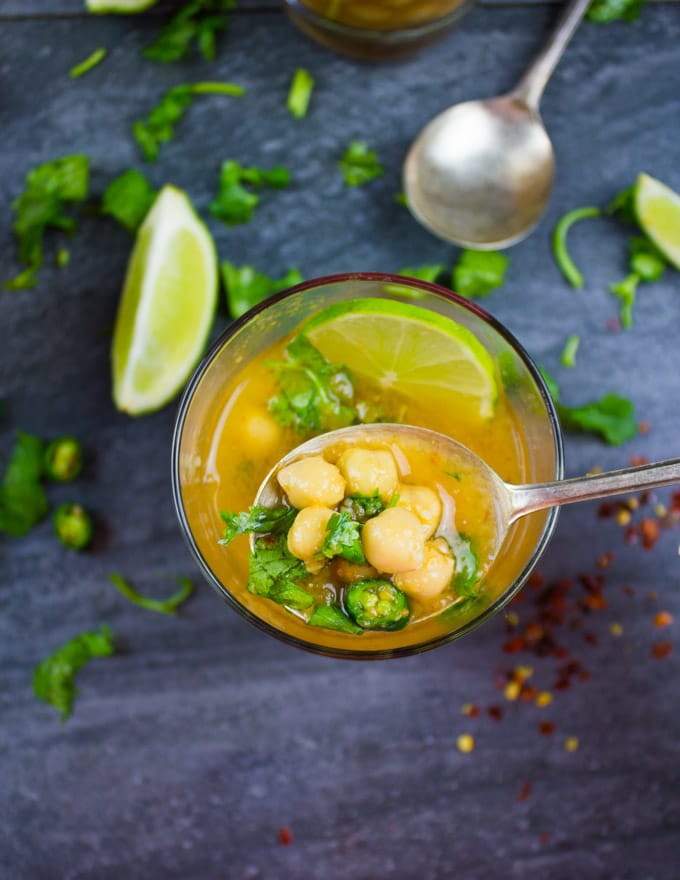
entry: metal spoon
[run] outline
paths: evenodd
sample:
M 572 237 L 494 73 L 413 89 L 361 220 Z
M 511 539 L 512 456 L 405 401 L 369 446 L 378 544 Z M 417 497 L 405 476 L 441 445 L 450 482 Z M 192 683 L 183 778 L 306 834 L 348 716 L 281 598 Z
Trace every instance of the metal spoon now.
M 554 158 L 552 145 L 539 114 L 539 104 L 544 88 L 589 5 L 591 0 L 571 0 L 548 42 L 515 88 L 504 96 L 458 104 L 443 112 L 427 125 L 412 145 L 404 163 L 404 188 L 409 208 L 417 219 L 432 232 L 450 242 L 478 249 L 506 247 L 524 238 L 535 226 L 548 203 L 554 176 Z
M 338 429 L 313 438 L 298 446 L 281 459 L 265 478 L 259 489 L 254 504 L 272 507 L 278 503 L 281 491 L 276 480 L 277 472 L 286 465 L 300 458 L 321 453 L 329 447 L 341 443 L 348 446 L 366 443 L 398 447 L 400 438 L 417 442 L 441 457 L 443 467 L 448 469 L 473 471 L 484 481 L 495 498 L 497 514 L 497 553 L 500 548 L 511 525 L 521 517 L 529 513 L 576 502 L 601 498 L 667 485 L 680 483 L 680 458 L 596 475 L 531 485 L 517 485 L 506 483 L 480 458 L 467 447 L 447 436 L 431 430 L 410 425 L 378 423 Z

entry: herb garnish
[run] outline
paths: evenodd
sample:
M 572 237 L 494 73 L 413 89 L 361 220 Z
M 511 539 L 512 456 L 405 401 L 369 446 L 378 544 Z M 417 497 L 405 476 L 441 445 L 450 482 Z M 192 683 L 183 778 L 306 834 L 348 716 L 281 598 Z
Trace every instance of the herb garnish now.
M 166 92 L 157 106 L 151 111 L 146 120 L 138 120 L 133 127 L 133 135 L 147 161 L 154 162 L 159 157 L 160 145 L 171 140 L 174 134 L 174 126 L 183 117 L 195 95 L 206 94 L 216 94 L 240 97 L 245 93 L 245 88 L 236 84 L 225 82 L 202 82 L 193 84 L 181 85 L 172 88 Z
M 384 173 L 384 168 L 378 159 L 376 152 L 369 149 L 363 141 L 351 141 L 339 162 L 339 166 L 346 184 L 350 186 L 358 186 L 366 184 Z
M 630 256 L 629 263 L 631 271 L 627 277 L 621 281 L 609 285 L 609 290 L 621 300 L 620 317 L 622 327 L 629 329 L 632 325 L 632 307 L 635 301 L 637 288 L 640 282 L 650 282 L 658 280 L 662 276 L 667 264 L 666 258 L 650 240 L 644 236 L 635 236 L 629 240 Z
M 22 537 L 48 514 L 48 502 L 40 482 L 43 471 L 44 445 L 40 438 L 21 432 L 17 432 L 17 440 L 0 488 L 0 530 L 14 537 Z
M 320 605 L 315 608 L 307 622 L 309 625 L 338 631 L 353 635 L 359 635 L 363 634 L 364 630 L 353 622 L 338 605 Z
M 621 19 L 628 22 L 635 22 L 639 17 L 644 0 L 593 0 L 587 12 L 586 17 L 589 21 L 597 23 L 607 23 L 612 21 Z
M 261 198 L 245 188 L 242 183 L 260 187 L 284 188 L 289 185 L 291 176 L 287 168 L 279 166 L 266 170 L 254 166 L 247 168 L 232 160 L 227 160 L 222 163 L 220 175 L 220 188 L 217 196 L 210 206 L 211 214 L 230 226 L 248 222 L 251 218 L 255 209 Z
M 139 594 L 130 583 L 119 574 L 110 574 L 110 580 L 123 595 L 133 603 L 148 610 L 172 616 L 176 614 L 177 608 L 191 596 L 194 590 L 192 582 L 187 578 L 178 577 L 177 581 L 181 584 L 181 589 L 171 596 L 164 600 L 157 600 Z
M 102 196 L 101 212 L 114 218 L 128 231 L 134 233 L 143 221 L 158 193 L 142 173 L 134 169 L 129 169 L 114 179 L 107 187 Z
M 104 60 L 107 54 L 107 50 L 104 48 L 99 48 L 95 50 L 86 58 L 81 62 L 73 67 L 69 72 L 69 76 L 72 78 L 78 78 L 84 75 L 90 71 Z
M 8 289 L 20 289 L 35 286 L 37 270 L 43 265 L 43 235 L 48 228 L 55 228 L 67 232 L 75 232 L 76 222 L 64 213 L 64 204 L 82 202 L 87 198 L 89 185 L 89 158 L 81 154 L 72 154 L 40 165 L 27 174 L 25 191 L 11 204 L 15 216 L 14 231 L 18 244 L 18 258 L 28 266 L 17 276 L 3 285 Z
M 384 505 L 377 489 L 376 489 L 372 495 L 362 495 L 357 493 L 344 499 L 340 505 L 340 512 L 348 514 L 353 519 L 360 523 L 365 523 L 368 519 L 378 515 L 385 509 Z
M 314 603 L 313 597 L 294 582 L 308 575 L 307 569 L 304 563 L 292 555 L 288 549 L 286 535 L 267 535 L 256 540 L 254 548 L 249 557 L 249 578 L 247 586 L 249 591 L 255 594 L 295 608 L 308 608 Z
M 292 116 L 297 119 L 304 118 L 307 114 L 312 92 L 315 82 L 314 77 L 306 70 L 301 68 L 296 70 L 293 76 L 290 87 L 287 100 L 287 107 Z
M 235 513 L 224 511 L 220 514 L 226 525 L 224 536 L 218 543 L 227 547 L 237 536 L 250 533 L 263 534 L 279 534 L 288 532 L 298 512 L 296 508 L 281 506 L 275 507 L 251 506 L 248 512 Z
M 566 213 L 558 222 L 553 232 L 553 253 L 558 266 L 566 279 L 574 288 L 580 289 L 583 285 L 583 276 L 573 262 L 568 252 L 566 244 L 566 236 L 571 226 L 578 221 L 585 219 L 599 217 L 601 213 L 599 208 L 592 206 L 572 210 Z
M 226 13 L 236 7 L 236 0 L 193 0 L 176 12 L 164 26 L 152 44 L 147 47 L 143 53 L 146 58 L 165 63 L 177 61 L 185 57 L 194 41 L 198 50 L 206 60 L 214 60 L 216 53 L 216 36 L 228 28 L 229 21 Z
M 303 282 L 303 277 L 297 269 L 292 268 L 280 279 L 274 279 L 248 265 L 238 267 L 227 261 L 223 261 L 220 267 L 230 313 L 233 318 L 238 318 L 255 305 L 275 293 Z
M 361 526 L 359 522 L 351 518 L 349 513 L 335 513 L 330 517 L 326 526 L 326 534 L 322 549 L 323 555 L 329 559 L 339 556 L 351 562 L 358 564 L 365 564 L 366 560 L 363 550 L 360 535 Z
M 487 296 L 494 290 L 502 286 L 509 261 L 508 257 L 497 251 L 481 251 L 466 249 L 462 253 L 453 271 L 452 282 L 453 289 L 460 295 L 469 298 L 481 298 Z
M 60 711 L 63 722 L 71 715 L 73 702 L 77 694 L 75 683 L 75 677 L 79 670 L 93 658 L 110 656 L 115 652 L 111 631 L 103 625 L 98 632 L 85 632 L 67 642 L 54 653 L 39 664 L 34 673 L 33 682 L 34 696 L 52 705 Z

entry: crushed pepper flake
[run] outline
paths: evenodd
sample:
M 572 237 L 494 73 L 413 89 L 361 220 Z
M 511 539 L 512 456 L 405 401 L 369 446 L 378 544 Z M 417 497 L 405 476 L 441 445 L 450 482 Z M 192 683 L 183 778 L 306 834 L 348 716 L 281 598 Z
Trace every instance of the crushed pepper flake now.
M 514 678 L 519 681 L 522 682 L 532 677 L 534 673 L 534 669 L 529 666 L 523 666 L 521 665 L 514 668 Z
M 507 624 L 512 628 L 517 627 L 520 621 L 519 615 L 515 612 L 511 611 L 506 613 L 505 619 Z
M 533 787 L 531 780 L 524 780 L 517 796 L 517 802 L 521 803 L 526 802 L 530 798 L 532 793 Z
M 660 524 L 655 520 L 647 517 L 642 519 L 639 525 L 643 548 L 647 550 L 651 550 L 659 539 L 660 535 Z
M 645 420 L 641 420 L 638 424 L 638 430 L 641 435 L 645 435 L 649 434 L 650 429 L 650 425 L 649 421 Z
M 475 738 L 470 734 L 462 734 L 458 736 L 456 743 L 458 750 L 463 753 L 469 753 L 473 751 L 475 746 Z
M 536 695 L 535 702 L 536 706 L 543 708 L 549 706 L 553 701 L 553 695 L 548 691 L 541 691 Z
M 292 829 L 288 827 L 281 827 L 278 832 L 278 839 L 280 844 L 286 846 L 290 845 L 293 841 L 294 837 Z
M 508 682 L 505 686 L 504 690 L 504 694 L 505 698 L 509 701 L 515 701 L 520 696 L 521 686 L 519 682 L 513 680 Z
M 620 623 L 616 622 L 610 622 L 609 628 L 611 635 L 618 638 L 623 635 L 623 627 Z
M 661 611 L 656 614 L 653 619 L 654 626 L 661 628 L 667 627 L 673 624 L 674 620 L 673 615 L 666 611 Z
M 461 708 L 462 714 L 468 717 L 472 717 L 473 718 L 479 716 L 480 712 L 480 708 L 478 705 L 470 703 L 465 703 Z
M 605 569 L 610 567 L 614 560 L 614 555 L 611 551 L 600 555 L 597 561 L 598 568 Z
M 547 832 L 542 832 L 538 837 L 539 844 L 546 845 L 551 841 L 551 835 Z
M 487 708 L 487 712 L 488 716 L 494 720 L 498 721 L 502 720 L 503 715 L 503 711 L 502 707 L 496 705 L 492 705 Z
M 671 641 L 656 642 L 652 647 L 652 654 L 653 658 L 659 660 L 666 659 L 672 651 L 673 646 Z
M 538 726 L 539 732 L 544 736 L 550 736 L 554 734 L 556 727 L 553 721 L 541 721 Z
M 573 752 L 577 750 L 579 746 L 579 742 L 578 738 L 574 736 L 569 736 L 564 742 L 564 749 L 568 752 Z
M 619 526 L 626 526 L 630 524 L 632 517 L 630 510 L 622 509 L 617 512 L 616 517 L 616 521 Z

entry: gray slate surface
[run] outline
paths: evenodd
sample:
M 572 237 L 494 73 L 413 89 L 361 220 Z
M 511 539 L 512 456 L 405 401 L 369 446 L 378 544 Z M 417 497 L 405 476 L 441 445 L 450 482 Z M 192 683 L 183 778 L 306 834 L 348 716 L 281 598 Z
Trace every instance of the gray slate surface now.
M 135 422 L 116 413 L 109 400 L 108 338 L 131 241 L 105 219 L 88 218 L 72 241 L 72 266 L 43 272 L 37 290 L 0 295 L 0 396 L 6 399 L 0 453 L 9 452 L 14 426 L 48 436 L 71 430 L 83 438 L 89 457 L 83 480 L 51 492 L 54 502 L 76 496 L 97 513 L 98 533 L 94 550 L 79 556 L 58 549 L 47 522 L 21 542 L 0 537 L 0 877 L 15 880 L 198 880 L 434 878 L 617 878 L 674 880 L 680 876 L 680 650 L 662 663 L 649 657 L 653 642 L 667 635 L 652 628 L 651 616 L 662 607 L 680 617 L 678 530 L 665 535 L 653 554 L 624 545 L 619 527 L 596 518 L 594 504 L 565 511 L 541 567 L 546 577 L 575 578 L 611 548 L 616 560 L 606 573 L 609 608 L 588 622 L 600 643 L 585 648 L 581 632 L 565 636 L 593 679 L 561 695 L 549 710 L 506 704 L 493 683 L 499 667 L 524 660 L 549 687 L 554 661 L 502 655 L 505 627 L 499 618 L 456 645 L 394 663 L 352 664 L 309 656 L 267 638 L 234 616 L 204 584 L 175 621 L 132 607 L 106 581 L 110 571 L 121 571 L 148 593 L 165 594 L 178 574 L 198 578 L 180 538 L 171 504 L 167 466 L 174 407 Z M 440 260 L 452 265 L 456 251 L 430 237 L 393 204 L 403 152 L 422 124 L 451 101 L 497 93 L 514 82 L 554 19 L 554 9 L 511 7 L 475 9 L 459 32 L 411 61 L 373 68 L 331 55 L 295 33 L 279 11 L 237 15 L 217 62 L 164 67 L 141 61 L 139 52 L 157 30 L 158 19 L 13 20 L 0 28 L 1 131 L 0 204 L 5 206 L 0 252 L 4 276 L 15 272 L 8 206 L 32 165 L 80 149 L 92 156 L 94 192 L 127 166 L 144 167 L 128 131 L 168 87 L 182 81 L 223 78 L 247 85 L 247 98 L 197 100 L 149 176 L 185 187 L 202 210 L 215 192 L 220 159 L 290 164 L 296 181 L 291 189 L 265 198 L 252 224 L 231 230 L 212 223 L 221 256 L 278 273 L 295 264 L 308 276 L 346 270 L 388 270 Z M 610 333 L 605 326 L 617 309 L 605 286 L 625 273 L 625 232 L 613 224 L 588 223 L 572 231 L 572 250 L 588 281 L 582 292 L 566 287 L 550 257 L 550 233 L 556 219 L 572 206 L 606 202 L 643 168 L 679 190 L 680 9 L 662 5 L 648 8 L 637 25 L 582 26 L 546 93 L 543 114 L 556 146 L 559 174 L 549 214 L 531 238 L 512 250 L 507 285 L 484 303 L 560 381 L 566 402 L 584 402 L 612 389 L 629 395 L 652 431 L 618 450 L 580 436 L 566 440 L 567 471 L 624 466 L 632 453 L 657 458 L 678 455 L 679 277 L 674 271 L 640 293 L 632 333 Z M 30 694 L 32 667 L 63 641 L 102 621 L 112 626 L 120 649 L 117 657 L 91 664 L 82 674 L 74 715 L 65 726 Z M 345 190 L 334 163 L 352 137 L 366 138 L 386 162 L 387 174 L 364 190 Z M 284 109 L 289 76 L 301 64 L 314 72 L 318 83 L 308 120 L 293 123 Z M 65 72 L 100 44 L 113 50 L 104 65 L 74 84 Z M 459 708 L 467 701 L 506 706 L 504 722 L 463 718 Z M 559 368 L 559 353 L 569 332 L 583 337 L 575 370 Z M 455 738 L 466 731 L 478 737 L 473 754 L 459 754 Z M 535 724 L 545 717 L 558 725 L 553 738 L 539 737 Z M 565 736 L 578 735 L 581 748 L 571 755 L 562 748 Z M 534 782 L 530 799 L 516 801 L 523 780 Z M 280 845 L 278 829 L 291 827 L 293 843 Z M 57 0 L 25 9 L 71 9 Z M 624 626 L 621 639 L 609 634 L 611 621 Z

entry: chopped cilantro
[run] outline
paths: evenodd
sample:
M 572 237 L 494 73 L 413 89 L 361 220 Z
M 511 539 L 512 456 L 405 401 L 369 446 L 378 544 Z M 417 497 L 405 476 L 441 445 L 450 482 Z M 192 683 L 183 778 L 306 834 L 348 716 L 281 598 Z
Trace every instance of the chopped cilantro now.
M 637 225 L 637 219 L 634 204 L 634 193 L 635 187 L 631 186 L 618 193 L 605 209 L 606 215 L 616 215 L 625 223 L 632 225 Z
M 338 556 L 357 564 L 365 564 L 366 560 L 363 551 L 360 535 L 361 526 L 359 522 L 351 518 L 348 513 L 335 513 L 329 518 L 326 528 L 326 534 L 322 549 L 323 555 L 329 559 Z
M 103 61 L 107 54 L 107 50 L 104 48 L 99 48 L 95 50 L 86 58 L 81 62 L 73 67 L 69 72 L 69 76 L 72 78 L 78 78 L 86 74 Z
M 365 143 L 360 141 L 351 141 L 339 162 L 339 166 L 346 184 L 350 186 L 358 186 L 366 184 L 384 173 L 384 169 L 377 156 L 376 152 L 369 149 Z
M 110 574 L 110 580 L 114 585 L 128 600 L 137 605 L 148 610 L 172 616 L 176 614 L 177 608 L 191 596 L 194 590 L 192 582 L 186 578 L 177 578 L 181 589 L 164 600 L 156 600 L 139 594 L 130 583 L 119 574 Z
M 44 444 L 39 438 L 18 431 L 17 440 L 0 488 L 0 531 L 15 537 L 20 537 L 24 535 L 47 515 L 48 505 L 45 493 L 40 483 L 43 470 Z
M 55 263 L 58 269 L 64 268 L 69 265 L 71 255 L 69 250 L 65 248 L 59 248 L 56 253 L 55 258 Z
M 561 355 L 561 361 L 562 365 L 569 368 L 573 368 L 575 365 L 575 357 L 580 344 L 580 336 L 573 334 L 568 337 Z
M 636 236 L 631 238 L 629 244 L 630 252 L 629 263 L 631 271 L 627 277 L 621 281 L 609 285 L 609 290 L 621 300 L 620 315 L 621 325 L 628 330 L 632 325 L 632 308 L 635 302 L 637 288 L 640 282 L 650 282 L 658 280 L 662 275 L 667 264 L 666 259 L 653 242 L 644 236 Z
M 28 266 L 16 277 L 5 283 L 7 289 L 18 289 L 35 286 L 36 274 L 43 263 L 43 237 L 47 228 L 56 228 L 66 232 L 74 232 L 76 227 L 75 221 L 63 212 L 65 203 L 83 202 L 87 197 L 89 185 L 89 158 L 81 154 L 72 154 L 40 165 L 27 174 L 25 191 L 11 204 L 15 216 L 14 231 L 18 244 L 18 259 Z
M 297 269 L 292 268 L 280 279 L 274 279 L 263 273 L 259 272 L 252 266 L 246 265 L 238 267 L 224 260 L 221 264 L 221 272 L 230 313 L 233 318 L 238 318 L 255 305 L 275 293 L 303 282 L 303 277 Z
M 216 36 L 227 29 L 229 23 L 227 12 L 236 7 L 236 0 L 193 0 L 178 10 L 163 27 L 157 37 L 143 52 L 145 57 L 158 62 L 175 62 L 187 56 L 193 42 L 205 60 L 214 60 L 216 53 Z
M 306 70 L 301 68 L 296 70 L 293 76 L 290 87 L 287 100 L 287 107 L 292 116 L 297 119 L 304 118 L 307 114 L 310 101 L 315 82 L 314 77 Z
M 88 512 L 79 504 L 67 502 L 59 506 L 55 512 L 53 519 L 54 530 L 60 542 L 65 548 L 76 551 L 82 551 L 91 543 L 94 530 L 92 520 Z
M 174 134 L 174 126 L 184 115 L 196 94 L 216 94 L 240 97 L 245 93 L 245 89 L 237 84 L 222 82 L 203 82 L 176 86 L 166 92 L 159 103 L 150 113 L 146 120 L 138 120 L 133 127 L 133 135 L 147 161 L 154 162 L 159 157 L 160 145 L 171 140 Z
M 110 183 L 105 190 L 102 197 L 101 212 L 114 218 L 128 231 L 134 233 L 142 222 L 149 210 L 155 198 L 157 193 L 143 174 L 134 169 L 128 169 Z
M 353 622 L 338 605 L 320 605 L 315 608 L 307 622 L 309 625 L 338 631 L 353 635 L 359 635 L 363 634 L 364 630 Z
M 632 309 L 635 302 L 637 290 L 640 280 L 638 273 L 633 272 L 621 281 L 609 284 L 609 289 L 621 302 L 619 314 L 620 321 L 623 328 L 628 329 L 632 328 Z
M 553 253 L 558 266 L 566 279 L 574 288 L 580 289 L 583 285 L 583 276 L 573 262 L 567 250 L 566 241 L 567 234 L 571 226 L 578 221 L 585 219 L 599 217 L 601 213 L 599 208 L 591 206 L 575 209 L 566 213 L 558 222 L 553 233 Z
M 508 257 L 498 251 L 480 251 L 467 249 L 463 251 L 456 266 L 453 268 L 452 287 L 459 295 L 469 298 L 481 298 L 490 294 L 493 290 L 502 286 L 509 261 Z
M 302 434 L 309 434 L 321 430 L 325 431 L 359 422 L 359 416 L 354 403 L 354 386 L 349 372 L 342 366 L 329 363 L 304 335 L 298 335 L 286 346 L 286 360 L 268 364 L 276 373 L 280 393 L 269 401 L 269 409 L 281 426 L 290 427 Z
M 476 585 L 479 578 L 479 562 L 478 557 L 473 548 L 472 541 L 465 535 L 459 534 L 448 543 L 455 561 L 455 573 L 452 584 L 452 589 L 457 595 L 470 598 L 476 595 L 478 591 Z
M 302 610 L 311 607 L 314 603 L 314 599 L 312 595 L 301 587 L 289 580 L 284 579 L 276 581 L 270 590 L 268 598 L 277 603 L 288 607 Z
M 34 696 L 54 706 L 61 714 L 61 720 L 65 721 L 71 714 L 73 702 L 77 694 L 75 678 L 79 670 L 93 658 L 110 656 L 115 652 L 111 631 L 103 625 L 98 632 L 85 632 L 67 642 L 37 666 L 34 672 L 33 683 Z
M 344 499 L 340 506 L 340 512 L 348 514 L 352 519 L 363 524 L 369 519 L 381 513 L 385 508 L 377 488 L 372 495 L 368 495 L 354 494 Z M 387 506 L 393 506 L 391 503 Z
M 249 556 L 249 578 L 247 586 L 251 593 L 287 604 L 279 600 L 296 596 L 297 605 L 290 607 L 303 607 L 298 603 L 306 601 L 295 591 L 291 589 L 301 579 L 306 577 L 308 573 L 305 564 L 290 553 L 285 535 L 267 535 L 256 540 L 255 545 Z
M 251 533 L 262 534 L 279 534 L 288 532 L 298 512 L 295 508 L 282 506 L 276 507 L 252 506 L 248 512 L 235 513 L 222 511 L 221 516 L 226 524 L 224 537 L 218 542 L 226 547 L 238 536 Z
M 606 23 L 620 19 L 629 22 L 635 22 L 639 17 L 644 0 L 593 0 L 587 12 L 586 17 L 589 21 L 597 23 Z
M 213 215 L 230 226 L 248 222 L 251 218 L 255 209 L 261 198 L 245 188 L 243 182 L 257 187 L 268 186 L 274 188 L 286 188 L 289 184 L 291 175 L 287 167 L 277 166 L 267 170 L 254 167 L 245 168 L 233 160 L 227 160 L 222 163 L 220 175 L 220 188 L 217 196 L 210 206 L 210 210 Z

